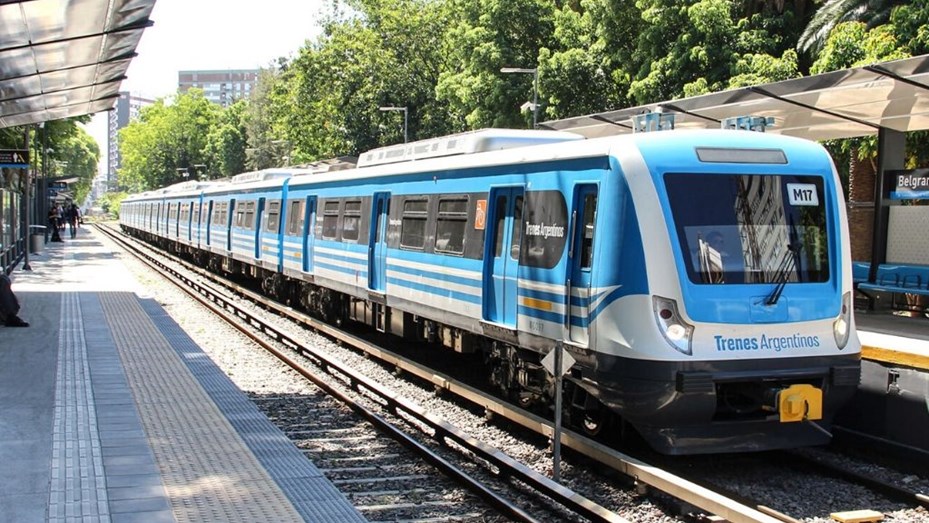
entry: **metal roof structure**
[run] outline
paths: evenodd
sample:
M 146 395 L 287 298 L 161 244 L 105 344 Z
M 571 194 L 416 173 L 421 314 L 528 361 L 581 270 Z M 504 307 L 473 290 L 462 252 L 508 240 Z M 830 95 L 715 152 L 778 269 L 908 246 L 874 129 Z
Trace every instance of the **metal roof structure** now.
M 675 128 L 719 128 L 725 119 L 744 116 L 773 117 L 775 125 L 767 127 L 765 131 L 817 140 L 847 138 L 877 134 L 881 127 L 903 132 L 929 129 L 929 55 L 915 57 L 756 86 L 735 89 L 699 96 L 541 123 L 543 128 L 577 133 L 589 137 L 633 133 L 633 118 L 637 115 L 657 112 L 675 114 Z
M 117 100 L 119 88 L 145 28 L 153 25 L 149 18 L 156 0 L 0 0 L 0 128 L 41 122 L 89 114 L 111 109 Z

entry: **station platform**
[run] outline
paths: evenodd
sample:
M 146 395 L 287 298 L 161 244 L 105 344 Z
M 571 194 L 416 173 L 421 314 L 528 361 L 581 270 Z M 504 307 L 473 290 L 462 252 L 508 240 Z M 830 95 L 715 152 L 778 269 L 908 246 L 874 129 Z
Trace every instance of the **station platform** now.
M 0 327 L 0 460 L 5 470 L 0 476 L 0 521 L 21 522 L 66 521 L 160 522 L 203 521 L 275 521 L 346 522 L 366 520 L 308 459 L 269 421 L 145 291 L 91 227 L 83 227 L 75 238 L 45 245 L 41 253 L 30 256 L 31 271 L 24 271 L 20 263 L 10 276 L 22 307 L 20 316 L 32 325 L 26 328 Z

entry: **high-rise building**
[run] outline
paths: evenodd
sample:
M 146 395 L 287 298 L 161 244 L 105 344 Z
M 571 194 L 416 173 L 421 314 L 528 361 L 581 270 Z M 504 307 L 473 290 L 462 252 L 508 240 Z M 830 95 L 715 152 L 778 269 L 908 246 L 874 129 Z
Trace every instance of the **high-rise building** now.
M 115 109 L 109 112 L 108 125 L 107 166 L 107 184 L 108 190 L 116 190 L 118 186 L 117 172 L 121 164 L 118 143 L 118 131 L 129 124 L 131 120 L 138 118 L 141 108 L 153 104 L 154 100 L 149 99 L 123 91 L 120 91 Z
M 197 70 L 179 71 L 178 78 L 178 88 L 180 93 L 184 93 L 191 88 L 198 88 L 203 90 L 205 98 L 224 107 L 230 105 L 239 99 L 247 98 L 257 83 L 259 69 L 249 69 L 247 70 Z

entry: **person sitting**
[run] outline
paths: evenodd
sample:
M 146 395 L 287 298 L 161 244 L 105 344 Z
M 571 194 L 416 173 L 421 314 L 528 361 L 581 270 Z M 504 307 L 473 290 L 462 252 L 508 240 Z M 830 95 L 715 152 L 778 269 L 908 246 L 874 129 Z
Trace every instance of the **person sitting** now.
M 28 327 L 29 323 L 21 319 L 18 315 L 20 308 L 18 300 L 12 290 L 12 283 L 8 275 L 4 273 L 0 273 L 0 318 L 7 327 Z

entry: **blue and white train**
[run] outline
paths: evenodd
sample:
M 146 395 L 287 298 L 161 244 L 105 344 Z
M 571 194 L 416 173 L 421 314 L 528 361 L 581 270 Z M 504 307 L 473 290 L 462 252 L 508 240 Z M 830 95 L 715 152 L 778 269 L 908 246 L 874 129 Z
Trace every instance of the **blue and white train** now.
M 831 157 L 817 143 L 778 135 L 736 130 L 670 131 L 591 139 L 561 132 L 486 130 L 373 150 L 351 165 L 332 163 L 324 168 L 262 171 L 240 175 L 227 182 L 183 185 L 128 197 L 121 205 L 122 229 L 223 272 L 259 279 L 265 292 L 332 321 L 353 320 L 413 340 L 429 340 L 459 352 L 482 352 L 493 383 L 523 405 L 549 403 L 554 384 L 540 360 L 560 344 L 576 362 L 566 376 L 567 414 L 574 425 L 597 433 L 608 417 L 632 425 L 657 451 L 674 454 L 749 451 L 826 443 L 832 417 L 857 388 L 860 375 L 860 346 L 854 327 L 849 239 L 841 187 Z

